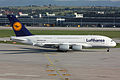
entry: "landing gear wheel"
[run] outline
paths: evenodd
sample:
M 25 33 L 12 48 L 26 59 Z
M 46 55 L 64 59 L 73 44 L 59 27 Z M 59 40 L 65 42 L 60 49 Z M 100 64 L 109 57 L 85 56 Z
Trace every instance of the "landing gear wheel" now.
M 58 52 L 63 52 L 61 50 L 57 49 Z
M 107 53 L 108 52 L 110 51 L 108 47 Z

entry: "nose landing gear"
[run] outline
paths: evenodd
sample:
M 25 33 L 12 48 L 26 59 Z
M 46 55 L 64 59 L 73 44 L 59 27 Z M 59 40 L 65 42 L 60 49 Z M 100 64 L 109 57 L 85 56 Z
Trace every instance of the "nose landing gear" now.
M 107 51 L 108 52 L 111 50 L 108 48 Z

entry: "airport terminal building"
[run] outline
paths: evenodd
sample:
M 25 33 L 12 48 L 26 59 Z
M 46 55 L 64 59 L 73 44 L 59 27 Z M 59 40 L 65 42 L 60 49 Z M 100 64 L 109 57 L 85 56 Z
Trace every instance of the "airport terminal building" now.
M 27 26 L 34 27 L 34 26 L 37 27 L 120 27 L 120 16 L 112 16 L 110 15 L 104 16 L 100 14 L 99 14 L 96 16 L 92 16 L 80 14 L 75 13 L 75 15 L 65 16 L 55 16 L 55 14 L 48 14 L 47 12 L 47 15 L 44 15 L 40 14 L 36 16 L 22 15 L 23 16 L 19 15 L 16 15 L 16 17 L 18 17 L 21 22 Z M 10 26 L 9 22 L 6 16 L 4 15 L 0 15 L 0 26 Z

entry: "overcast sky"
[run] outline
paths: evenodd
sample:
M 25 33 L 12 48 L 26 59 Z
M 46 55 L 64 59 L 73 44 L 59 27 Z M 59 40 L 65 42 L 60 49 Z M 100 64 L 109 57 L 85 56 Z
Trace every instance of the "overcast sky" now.
M 0 6 L 19 6 L 34 5 L 46 5 L 50 4 L 62 6 L 119 6 L 120 8 L 120 0 L 0 0 Z

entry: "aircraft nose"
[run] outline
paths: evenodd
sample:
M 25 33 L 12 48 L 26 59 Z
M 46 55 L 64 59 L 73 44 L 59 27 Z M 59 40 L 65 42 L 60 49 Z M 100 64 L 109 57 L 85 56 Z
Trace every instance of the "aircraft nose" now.
M 113 45 L 114 48 L 116 46 L 116 42 L 114 41 L 112 45 Z

